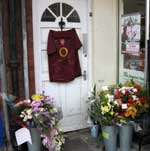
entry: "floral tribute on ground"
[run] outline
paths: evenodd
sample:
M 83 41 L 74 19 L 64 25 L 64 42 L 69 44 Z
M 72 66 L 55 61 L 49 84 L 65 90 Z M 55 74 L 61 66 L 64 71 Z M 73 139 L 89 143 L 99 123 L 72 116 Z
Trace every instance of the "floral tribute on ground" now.
M 120 84 L 117 88 L 114 89 L 114 99 L 117 103 L 119 107 L 118 117 L 118 121 L 120 124 L 127 123 L 127 122 L 137 120 L 135 119 L 139 117 L 144 113 L 145 113 L 149 111 L 149 102 L 146 89 L 139 84 L 134 82 L 135 81 L 129 81 L 131 82 L 127 82 L 123 85 L 124 84 Z
M 148 112 L 149 108 L 149 104 L 147 94 L 146 89 L 139 84 L 133 81 L 130 81 L 123 84 L 114 85 L 103 87 L 101 92 L 99 93 L 100 99 L 102 102 L 101 111 L 105 113 L 106 114 L 111 113 L 109 114 L 114 115 L 113 118 L 117 124 L 127 124 L 128 122 L 136 120 L 140 115 L 146 112 Z M 107 105 L 106 103 L 107 101 Z M 104 103 L 104 107 L 103 105 Z
M 49 96 L 40 95 L 34 94 L 29 101 L 29 103 L 28 107 L 23 110 L 20 115 L 20 116 L 27 127 L 32 128 L 34 128 L 33 127 L 38 129 L 41 135 L 43 145 L 50 151 L 61 151 L 62 149 L 63 143 L 64 145 L 65 140 L 63 136 L 63 132 L 60 128 L 59 122 L 61 118 L 62 117 L 61 112 L 58 108 L 55 107 L 54 102 L 54 98 Z
M 95 99 L 91 99 L 90 102 L 89 114 L 91 118 L 95 120 L 93 117 L 96 117 L 96 122 L 100 124 L 101 126 L 112 125 L 120 125 L 127 124 L 131 121 L 133 121 L 137 119 L 141 115 L 149 111 L 149 99 L 147 96 L 147 92 L 145 88 L 139 84 L 131 80 L 132 81 L 127 82 L 123 84 L 119 84 L 107 86 L 103 86 L 101 89 L 94 93 L 94 98 L 97 98 Z

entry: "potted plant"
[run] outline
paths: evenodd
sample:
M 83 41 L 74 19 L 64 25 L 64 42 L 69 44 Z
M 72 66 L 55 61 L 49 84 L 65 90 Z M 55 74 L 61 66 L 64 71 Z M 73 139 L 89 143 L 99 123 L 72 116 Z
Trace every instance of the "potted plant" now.
M 89 107 L 88 108 L 88 114 L 90 118 L 91 123 L 90 121 L 91 131 L 91 136 L 94 138 L 98 138 L 99 134 L 100 126 L 100 121 L 99 114 L 100 116 L 99 103 L 100 103 L 98 97 L 96 87 L 96 85 L 94 85 L 94 86 L 91 93 L 90 92 L 90 96 L 88 98 Z
M 26 126 L 30 128 L 32 139 L 33 143 L 28 145 L 29 150 L 33 151 L 37 151 L 40 150 L 40 140 L 41 139 L 44 146 L 50 151 L 59 151 L 61 150 L 64 143 L 64 140 L 63 133 L 59 126 L 60 114 L 59 110 L 55 107 L 53 100 L 55 100 L 51 97 L 42 95 L 34 94 L 29 101 L 30 102 L 27 108 L 26 108 L 21 112 L 20 116 L 25 124 L 26 124 Z M 40 135 L 40 139 L 39 138 Z

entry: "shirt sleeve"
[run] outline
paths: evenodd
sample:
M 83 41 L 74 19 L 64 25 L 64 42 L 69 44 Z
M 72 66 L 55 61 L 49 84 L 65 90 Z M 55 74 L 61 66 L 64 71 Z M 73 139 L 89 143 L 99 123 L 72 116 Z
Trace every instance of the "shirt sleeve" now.
M 82 47 L 82 44 L 78 36 L 78 34 L 77 34 L 75 29 L 73 29 L 74 35 L 75 49 L 78 50 Z
M 49 32 L 47 46 L 47 54 L 49 55 L 54 53 L 55 51 L 56 53 L 56 49 L 53 35 L 52 31 L 50 30 Z

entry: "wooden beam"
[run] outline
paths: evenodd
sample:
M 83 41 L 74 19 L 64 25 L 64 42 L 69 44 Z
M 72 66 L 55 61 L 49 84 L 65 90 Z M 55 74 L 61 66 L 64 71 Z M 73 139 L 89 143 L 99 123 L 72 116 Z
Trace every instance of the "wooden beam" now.
M 17 4 L 16 6 L 17 1 L 15 0 L 9 0 L 9 5 L 10 17 L 9 21 L 10 20 L 9 24 L 10 26 L 10 34 L 9 32 L 10 40 L 10 47 L 11 51 L 10 64 L 12 81 L 13 95 L 18 96 L 19 96 L 19 86 L 18 82 L 19 84 L 18 78 L 19 80 L 18 73 L 18 66 L 19 68 L 18 59 L 18 52 L 16 46 L 16 39 L 17 23 L 18 20 L 17 15 Z
M 30 96 L 35 93 L 35 73 L 34 69 L 35 71 L 34 61 L 34 57 L 33 42 L 33 25 L 32 20 L 33 22 L 32 15 L 32 0 L 28 0 L 24 1 L 26 2 L 26 16 L 27 32 L 27 41 L 28 57 L 28 63 L 29 79 L 29 94 Z
M 29 79 L 28 75 L 29 77 L 28 68 L 28 56 L 27 41 L 27 34 L 26 19 L 26 10 L 25 3 L 26 5 L 25 1 L 27 0 L 22 0 L 21 2 L 22 18 L 22 28 L 23 44 L 23 56 L 24 72 L 24 85 L 25 89 L 24 87 L 25 93 L 25 97 L 28 98 L 29 98 Z

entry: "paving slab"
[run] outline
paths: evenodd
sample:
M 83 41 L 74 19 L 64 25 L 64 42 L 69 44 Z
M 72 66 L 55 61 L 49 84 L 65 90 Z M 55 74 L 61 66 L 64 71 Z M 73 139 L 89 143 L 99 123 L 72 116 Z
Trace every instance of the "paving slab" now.
M 66 140 L 64 148 L 64 151 L 104 151 L 104 147 L 102 143 L 102 142 L 97 139 L 91 137 L 90 132 L 90 130 L 89 129 L 86 129 L 82 130 L 72 132 L 66 133 L 65 134 Z M 131 151 L 139 151 L 138 148 L 138 144 L 136 143 L 132 143 L 132 147 Z M 146 145 L 144 145 L 142 146 L 142 150 L 140 151 L 150 151 L 150 144 Z M 119 147 L 117 151 L 120 151 Z

